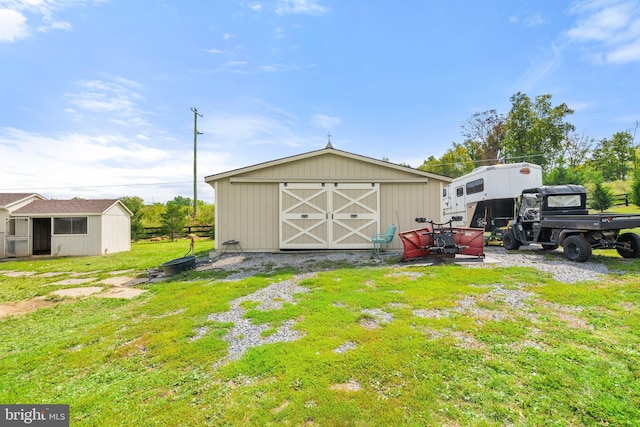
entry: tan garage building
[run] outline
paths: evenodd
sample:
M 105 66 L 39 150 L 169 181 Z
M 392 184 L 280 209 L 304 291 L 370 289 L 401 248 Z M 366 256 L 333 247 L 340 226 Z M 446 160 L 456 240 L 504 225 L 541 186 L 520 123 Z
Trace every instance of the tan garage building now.
M 441 216 L 442 189 L 452 180 L 446 177 L 335 149 L 329 143 L 326 148 L 209 176 L 204 180 L 215 189 L 215 234 L 218 252 L 224 249 L 220 243 L 233 240 L 239 242 L 243 250 L 255 252 L 274 252 L 282 250 L 372 249 L 371 237 L 376 233 L 385 232 L 391 224 L 397 224 L 400 230 L 416 228 L 415 217 L 424 217 L 438 221 Z M 390 248 L 400 249 L 402 245 L 396 235 Z

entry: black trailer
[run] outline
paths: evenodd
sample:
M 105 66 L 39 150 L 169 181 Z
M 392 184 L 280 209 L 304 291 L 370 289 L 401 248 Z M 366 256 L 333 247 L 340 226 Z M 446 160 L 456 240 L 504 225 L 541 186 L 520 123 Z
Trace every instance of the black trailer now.
M 503 233 L 503 246 L 509 250 L 517 249 L 522 245 L 527 245 L 532 243 L 541 244 L 543 249 L 552 250 L 562 246 L 568 259 L 573 261 L 584 262 L 590 259 L 593 249 L 616 249 L 620 255 L 626 258 L 640 258 L 640 235 L 631 232 L 621 233 L 622 230 L 640 227 L 640 215 L 602 214 L 589 214 L 586 205 L 586 192 L 584 187 L 576 185 L 562 185 L 560 186 L 544 186 L 523 190 L 516 214 L 511 226 Z

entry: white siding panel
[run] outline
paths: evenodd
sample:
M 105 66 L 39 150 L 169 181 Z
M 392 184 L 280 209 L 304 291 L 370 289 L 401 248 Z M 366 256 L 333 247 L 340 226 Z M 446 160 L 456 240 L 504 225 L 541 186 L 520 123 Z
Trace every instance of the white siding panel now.
M 71 256 L 98 255 L 102 255 L 101 236 L 102 225 L 101 216 L 89 216 L 87 223 L 87 235 L 52 235 L 52 255 L 57 256 Z

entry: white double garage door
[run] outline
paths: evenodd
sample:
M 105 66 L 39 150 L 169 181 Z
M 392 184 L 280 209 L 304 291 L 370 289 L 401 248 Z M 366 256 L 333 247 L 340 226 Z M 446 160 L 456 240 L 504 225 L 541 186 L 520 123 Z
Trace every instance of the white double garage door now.
M 280 214 L 279 227 L 280 249 L 367 249 L 372 247 L 371 238 L 374 234 L 379 233 L 380 207 L 380 187 L 378 183 L 281 183 L 279 191 Z

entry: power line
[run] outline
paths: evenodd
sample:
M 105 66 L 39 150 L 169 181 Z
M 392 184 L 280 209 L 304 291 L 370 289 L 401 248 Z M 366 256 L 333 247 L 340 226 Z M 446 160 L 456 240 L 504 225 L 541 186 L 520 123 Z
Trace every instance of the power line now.
M 47 190 L 70 189 L 90 189 L 101 188 L 124 187 L 153 186 L 163 186 L 185 184 L 191 184 L 193 181 L 185 181 L 183 182 L 171 182 L 149 183 L 127 184 L 98 185 L 86 186 L 70 186 L 48 187 L 28 187 L 20 188 L 4 189 L 0 189 L 0 191 L 19 191 L 42 190 Z

